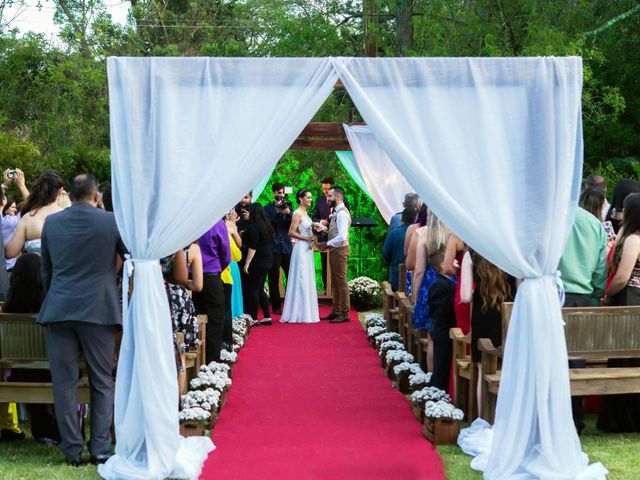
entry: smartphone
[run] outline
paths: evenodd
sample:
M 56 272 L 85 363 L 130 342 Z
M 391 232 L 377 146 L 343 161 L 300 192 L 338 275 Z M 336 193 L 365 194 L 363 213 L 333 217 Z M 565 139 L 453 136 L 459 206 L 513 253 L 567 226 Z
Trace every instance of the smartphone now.
M 607 235 L 607 242 L 611 242 L 615 241 L 616 235 L 616 234 L 611 221 L 606 221 L 602 223 L 604 229 Z

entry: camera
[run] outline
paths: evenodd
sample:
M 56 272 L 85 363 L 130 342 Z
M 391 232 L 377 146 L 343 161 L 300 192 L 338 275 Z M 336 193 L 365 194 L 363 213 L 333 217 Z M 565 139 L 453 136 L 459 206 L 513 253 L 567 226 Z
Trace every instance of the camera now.
M 275 195 L 274 198 L 274 203 L 277 209 L 281 209 L 292 208 L 292 204 L 290 201 L 286 200 L 284 196 L 280 195 Z
M 16 176 L 16 170 L 14 169 L 8 171 L 7 176 L 10 179 L 14 179 Z

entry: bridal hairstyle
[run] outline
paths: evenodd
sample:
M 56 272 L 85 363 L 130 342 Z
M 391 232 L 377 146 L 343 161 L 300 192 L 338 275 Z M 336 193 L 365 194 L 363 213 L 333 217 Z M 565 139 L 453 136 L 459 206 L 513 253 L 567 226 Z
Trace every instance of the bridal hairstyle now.
M 485 312 L 490 309 L 500 311 L 502 307 L 502 303 L 512 298 L 511 286 L 509 284 L 507 274 L 479 254 L 472 252 L 474 276 L 479 280 L 480 295 L 482 299 L 481 311 Z
M 54 202 L 58 195 L 60 188 L 64 188 L 64 181 L 61 175 L 53 169 L 42 174 L 35 183 L 30 194 L 21 207 L 21 213 L 23 216 L 32 211 L 34 216 L 37 210 Z
M 613 260 L 616 264 L 619 263 L 626 238 L 633 234 L 640 234 L 640 193 L 634 193 L 627 196 L 623 203 L 624 213 L 622 223 L 622 234 L 616 242 L 615 251 L 613 256 Z
M 601 218 L 601 214 L 605 198 L 604 190 L 602 188 L 594 187 L 586 187 L 581 193 L 579 199 L 579 206 L 595 216 L 599 221 Z
M 275 235 L 274 230 L 271 224 L 267 219 L 264 213 L 264 210 L 261 204 L 257 203 L 252 203 L 249 208 L 249 221 L 257 224 L 259 230 L 266 235 L 267 238 L 274 238 Z
M 296 200 L 298 204 L 301 204 L 301 198 L 305 196 L 306 194 L 310 192 L 308 189 L 302 188 L 298 190 L 298 191 L 296 194 Z

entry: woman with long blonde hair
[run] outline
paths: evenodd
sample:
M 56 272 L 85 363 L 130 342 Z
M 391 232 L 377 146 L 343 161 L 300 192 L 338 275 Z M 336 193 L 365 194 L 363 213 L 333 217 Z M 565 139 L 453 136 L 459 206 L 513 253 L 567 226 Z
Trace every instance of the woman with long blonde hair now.
M 413 317 L 414 327 L 419 330 L 429 332 L 431 329 L 431 321 L 429 315 L 429 308 L 427 302 L 428 290 L 430 286 L 436 278 L 436 273 L 434 269 L 429 266 L 427 260 L 430 254 L 439 251 L 446 245 L 449 232 L 447 228 L 434 213 L 430 211 L 428 217 L 426 228 L 420 234 L 417 246 L 415 270 L 413 276 L 413 293 L 415 300 L 415 307 Z M 433 367 L 433 344 L 429 341 L 427 353 L 427 370 L 431 371 Z
M 467 251 L 464 255 L 461 268 L 460 281 L 460 301 L 467 304 L 472 303 L 471 314 L 471 345 L 472 361 L 478 366 L 477 400 L 479 406 L 481 402 L 481 382 L 478 380 L 482 378 L 481 355 L 477 344 L 479 338 L 487 338 L 491 340 L 496 348 L 502 344 L 502 304 L 513 300 L 515 293 L 515 279 L 475 252 Z

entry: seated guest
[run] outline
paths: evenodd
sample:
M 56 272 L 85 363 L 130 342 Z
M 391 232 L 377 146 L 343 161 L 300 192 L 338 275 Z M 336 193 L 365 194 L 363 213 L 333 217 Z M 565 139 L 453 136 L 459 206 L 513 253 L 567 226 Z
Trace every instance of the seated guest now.
M 38 313 L 44 298 L 44 290 L 42 281 L 40 257 L 33 253 L 27 253 L 18 258 L 14 267 L 6 302 L 2 309 L 2 313 Z M 52 444 L 58 443 L 60 439 L 53 405 L 41 404 L 25 404 L 28 413 L 31 433 L 34 439 L 43 443 Z M 34 382 L 51 382 L 51 373 L 47 370 L 20 369 L 13 371 L 9 381 Z
M 455 285 L 448 277 L 443 274 L 444 247 L 429 254 L 429 264 L 437 273 L 435 278 L 428 291 L 428 298 L 429 314 L 432 322 L 431 339 L 434 345 L 434 363 L 431 381 L 431 385 L 447 392 L 450 379 L 453 348 L 449 333 L 450 329 L 456 326 L 454 306 Z
M 461 302 L 468 304 L 472 303 L 471 326 L 471 347 L 472 361 L 478 366 L 478 372 L 476 388 L 477 404 L 481 406 L 481 378 L 483 378 L 481 362 L 481 353 L 478 347 L 478 339 L 483 338 L 490 339 L 495 347 L 502 346 L 502 303 L 513 301 L 515 294 L 515 279 L 481 256 L 474 252 L 467 251 L 464 255 L 461 270 L 461 284 L 460 294 Z
M 611 204 L 606 216 L 605 220 L 611 222 L 616 233 L 618 232 L 622 224 L 624 202 L 627 196 L 631 194 L 640 192 L 640 183 L 631 179 L 622 179 L 617 182 L 615 188 Z
M 389 278 L 393 291 L 397 291 L 399 287 L 398 269 L 399 265 L 405 262 L 404 246 L 406 233 L 410 224 L 414 223 L 416 215 L 416 211 L 411 208 L 407 208 L 403 211 L 400 225 L 389 232 L 383 246 L 382 253 L 383 259 L 390 265 L 389 272 Z

